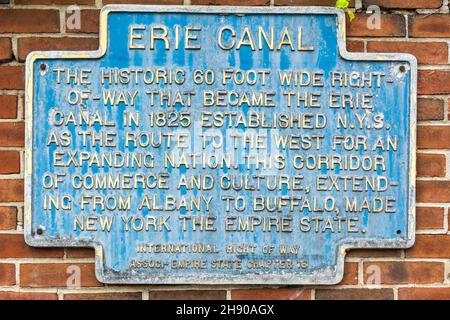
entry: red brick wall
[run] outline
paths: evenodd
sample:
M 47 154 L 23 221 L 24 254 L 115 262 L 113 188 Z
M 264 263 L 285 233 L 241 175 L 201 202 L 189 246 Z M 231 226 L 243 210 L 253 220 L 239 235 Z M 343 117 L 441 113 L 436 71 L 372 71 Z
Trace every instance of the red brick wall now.
M 449 230 L 450 182 L 450 62 L 449 58 L 450 28 L 449 0 L 352 0 L 350 5 L 358 11 L 356 19 L 348 25 L 348 49 L 352 51 L 381 52 L 409 52 L 416 56 L 419 63 L 418 95 L 417 160 L 417 237 L 415 246 L 408 250 L 351 250 L 346 259 L 344 280 L 338 285 L 313 287 L 215 286 L 135 286 L 103 285 L 94 278 L 94 252 L 89 249 L 42 249 L 27 247 L 23 238 L 24 113 L 24 59 L 31 50 L 77 50 L 96 49 L 98 45 L 98 9 L 105 4 L 115 3 L 209 5 L 334 5 L 334 0 L 189 0 L 98 0 L 0 0 L 0 299 L 111 299 L 190 299 L 245 299 L 249 298 L 298 299 L 450 299 L 450 234 Z M 68 6 L 75 3 L 82 9 L 80 30 L 71 31 L 66 29 L 66 11 Z M 382 8 L 381 29 L 369 30 L 365 8 L 375 3 Z M 68 267 L 76 265 L 81 272 L 81 289 L 67 287 Z

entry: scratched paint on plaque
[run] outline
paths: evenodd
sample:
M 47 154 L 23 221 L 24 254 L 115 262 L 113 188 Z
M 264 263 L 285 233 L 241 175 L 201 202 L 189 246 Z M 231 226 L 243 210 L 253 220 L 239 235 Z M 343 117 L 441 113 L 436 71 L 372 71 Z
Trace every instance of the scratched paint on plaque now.
M 345 250 L 351 248 L 410 247 L 414 240 L 414 182 L 416 61 L 411 55 L 347 53 L 343 38 L 345 14 L 333 8 L 231 8 L 127 6 L 106 6 L 101 13 L 100 49 L 92 52 L 34 52 L 27 59 L 27 137 L 25 230 L 27 243 L 37 246 L 87 246 L 96 248 L 96 274 L 100 281 L 114 283 L 267 283 L 278 284 L 335 283 L 342 279 Z

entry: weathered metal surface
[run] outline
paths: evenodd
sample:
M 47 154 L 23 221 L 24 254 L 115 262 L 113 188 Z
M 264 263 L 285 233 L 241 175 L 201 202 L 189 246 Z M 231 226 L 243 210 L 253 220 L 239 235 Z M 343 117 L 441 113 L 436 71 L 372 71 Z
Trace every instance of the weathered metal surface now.
M 230 284 L 337 284 L 343 276 L 344 256 L 348 248 L 410 248 L 414 241 L 416 58 L 407 54 L 348 53 L 345 48 L 345 13 L 334 8 L 246 8 L 246 7 L 106 6 L 100 13 L 100 50 L 89 52 L 32 52 L 27 59 L 26 79 L 26 180 L 25 221 L 25 239 L 30 246 L 88 246 L 96 249 L 96 275 L 100 281 L 109 283 L 181 284 L 181 283 Z M 234 127 L 216 125 L 212 127 L 202 126 L 201 116 L 205 112 L 223 112 L 238 109 L 245 117 L 250 113 L 265 114 L 268 123 L 275 123 L 275 114 L 322 114 L 328 120 L 323 128 L 320 119 L 314 128 L 252 128 L 249 124 Z M 176 188 L 183 175 L 211 176 L 216 181 L 224 174 L 281 178 L 301 175 L 302 190 L 286 190 L 293 187 L 292 182 L 276 190 L 223 190 L 216 184 L 212 190 L 188 190 L 186 187 Z M 296 156 L 355 156 L 366 161 L 383 158 L 385 168 L 346 170 L 341 164 L 328 169 L 323 165 L 313 169 L 295 168 L 290 161 L 284 168 L 258 169 L 253 161 L 247 168 L 243 160 L 244 154 L 281 155 L 290 160 Z M 182 68 L 188 76 L 183 84 L 138 83 L 101 85 L 101 72 L 115 68 Z M 73 178 L 83 175 L 168 174 L 168 189 L 130 188 L 88 189 L 74 187 Z M 202 94 L 206 90 L 273 92 L 274 107 L 249 107 L 247 103 L 240 107 L 203 106 Z M 232 154 L 239 162 L 235 169 L 165 167 L 163 153 L 175 151 L 180 155 L 186 152 Z M 212 70 L 219 76 L 224 68 L 247 70 L 269 70 L 267 84 L 193 84 L 194 69 Z M 115 167 L 84 163 L 77 166 L 68 155 L 71 151 L 74 160 L 80 164 L 80 152 L 91 158 L 94 152 L 151 153 L 156 160 L 152 168 L 122 165 Z M 189 148 L 126 147 L 124 137 L 127 132 L 189 134 Z M 200 45 L 202 48 L 190 50 L 180 48 L 186 44 L 183 33 L 170 34 L 170 48 L 165 50 L 163 40 L 156 40 L 152 50 L 148 33 L 150 26 L 166 25 L 172 33 L 178 27 L 201 27 L 201 31 L 192 32 L 199 37 L 188 44 Z M 183 107 L 178 103 L 174 107 L 149 106 L 149 90 L 193 91 L 191 107 Z M 163 205 L 170 194 L 176 202 L 183 198 L 202 196 L 211 201 L 200 209 L 161 210 L 161 208 L 142 208 L 142 198 L 149 195 L 149 201 Z M 282 86 L 277 79 L 278 71 L 305 71 L 322 73 L 323 86 Z M 379 84 L 339 87 L 330 85 L 331 71 L 370 75 L 383 74 Z M 372 95 L 370 109 L 331 108 L 330 92 Z M 187 112 L 193 125 L 175 127 L 150 127 L 150 112 L 168 111 Z M 275 136 L 285 134 L 322 135 L 319 146 L 299 149 L 275 146 Z M 211 245 L 212 252 L 149 253 L 135 252 L 140 245 L 173 244 L 185 249 L 194 244 Z M 278 212 L 254 211 L 255 196 L 273 197 L 288 204 L 296 203 L 280 197 L 295 196 L 305 205 L 301 208 L 295 205 L 291 212 L 289 205 L 283 206 Z M 83 196 L 131 196 L 130 206 L 123 210 L 103 209 L 86 197 L 84 210 L 81 208 Z M 113 147 L 82 145 L 80 131 L 117 133 L 119 143 Z M 318 92 L 319 108 L 287 106 L 285 91 Z M 168 217 L 169 232 L 162 223 L 160 230 L 125 230 L 129 218 Z M 271 137 L 263 149 L 234 148 L 231 143 L 232 135 L 244 134 Z M 71 123 L 57 124 L 78 110 L 99 111 L 104 123 L 90 126 Z M 291 49 L 287 35 L 279 49 L 271 50 L 256 31 L 260 27 L 269 35 L 272 26 L 278 40 L 285 27 L 296 42 Z M 215 231 L 184 230 L 180 217 L 215 217 L 212 221 Z M 376 191 L 353 185 L 344 190 L 343 180 L 357 177 L 386 178 Z M 366 137 L 367 151 L 364 145 L 347 151 L 341 144 L 334 145 L 335 136 Z M 202 148 L 201 134 L 220 134 L 227 142 L 220 150 Z M 227 27 L 222 45 L 236 45 L 246 27 L 253 33 L 254 48 L 249 44 L 249 35 L 243 35 L 241 48 L 222 49 L 216 44 L 220 28 Z M 90 70 L 88 84 L 64 83 L 67 70 Z M 222 196 L 244 196 L 249 206 L 241 212 L 233 209 L 228 210 Z M 102 93 L 104 90 L 123 90 L 129 106 L 122 101 L 116 105 L 107 102 L 104 106 Z M 236 218 L 253 217 L 254 221 L 262 221 L 254 230 L 234 231 Z M 140 126 L 124 126 L 123 111 L 139 112 L 145 115 Z M 376 213 L 374 199 L 392 199 L 392 208 Z M 387 147 L 387 136 L 396 141 L 396 150 L 374 147 L 379 137 Z M 48 204 L 49 196 L 70 198 L 58 209 Z M 250 253 L 226 252 L 226 245 L 248 246 Z M 279 224 L 267 229 L 269 219 L 287 218 L 284 231 Z M 83 103 L 68 104 L 68 99 L 82 93 L 88 98 Z M 112 218 L 111 230 L 101 231 L 100 219 Z M 317 190 L 317 177 L 322 176 L 330 190 Z M 356 199 L 359 210 L 346 208 L 346 199 Z M 80 228 L 82 218 L 95 217 L 91 226 Z M 348 128 L 338 125 L 337 116 L 348 119 Z M 58 175 L 61 182 L 56 187 L 45 185 Z M 146 260 L 149 264 L 162 262 L 162 267 L 142 267 Z M 179 262 L 196 260 L 189 267 L 180 267 Z M 132 106 L 128 94 L 139 90 Z M 137 37 L 130 40 L 130 26 L 139 26 L 132 32 Z M 62 132 L 70 132 L 65 146 Z M 335 202 L 335 206 L 327 212 L 325 205 Z M 130 42 L 145 49 L 130 49 Z M 234 227 L 226 231 L 226 219 Z M 333 187 L 332 178 L 339 184 L 339 190 Z M 298 27 L 302 28 L 302 39 L 298 39 Z M 63 81 L 57 83 L 57 68 Z M 175 39 L 183 39 L 175 49 Z M 356 115 L 363 119 L 360 127 Z M 371 203 L 365 206 L 362 203 L 366 199 Z M 310 200 L 310 208 L 303 201 Z

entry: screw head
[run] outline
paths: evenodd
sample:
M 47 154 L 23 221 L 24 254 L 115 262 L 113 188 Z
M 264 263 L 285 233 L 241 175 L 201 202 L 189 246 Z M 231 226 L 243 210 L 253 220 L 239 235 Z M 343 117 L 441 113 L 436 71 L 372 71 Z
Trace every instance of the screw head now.
M 36 233 L 39 235 L 42 235 L 44 233 L 45 229 L 45 227 L 41 226 L 40 226 L 36 229 Z

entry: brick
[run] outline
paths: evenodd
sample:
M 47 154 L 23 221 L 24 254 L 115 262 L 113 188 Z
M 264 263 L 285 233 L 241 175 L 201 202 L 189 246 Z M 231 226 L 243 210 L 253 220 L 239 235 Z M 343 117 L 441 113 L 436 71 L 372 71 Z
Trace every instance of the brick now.
M 418 73 L 418 94 L 446 94 L 450 93 L 450 71 L 438 70 L 420 70 Z
M 24 198 L 24 185 L 23 180 L 19 179 L 0 179 L 0 201 L 3 202 L 22 202 Z
M 353 285 L 358 284 L 358 263 L 350 262 L 346 262 L 344 266 L 344 275 L 342 281 L 338 284 L 343 285 Z
M 95 4 L 95 0 L 15 0 L 15 4 L 30 5 L 41 5 L 39 4 L 48 5 L 54 4 L 71 5 L 75 5 L 73 4 L 80 5 L 84 5 Z
M 423 154 L 417 153 L 417 176 L 422 177 L 444 177 L 446 174 L 446 159 L 445 155 L 441 154 Z
M 17 102 L 18 100 L 16 95 L 0 95 L 0 118 L 3 119 L 13 119 L 17 118 Z
M 226 300 L 226 291 L 218 290 L 171 290 L 167 291 L 149 291 L 149 300 Z
M 11 151 L 5 150 L 7 151 L 0 151 L 0 174 L 9 174 L 20 173 L 20 153 L 17 151 Z
M 349 41 L 347 41 L 347 50 L 351 52 L 364 52 L 364 43 L 363 41 L 351 40 Z
M 0 291 L 0 300 L 57 300 L 58 298 L 57 294 L 56 293 L 52 293 L 30 292 L 18 292 L 4 291 Z
M 158 4 L 165 5 L 181 5 L 183 4 L 183 0 L 103 0 L 103 5 L 108 4 L 139 4 L 154 5 Z M 191 4 L 193 4 L 192 2 L 191 0 Z
M 419 125 L 417 128 L 417 147 L 420 149 L 450 149 L 450 126 L 446 126 L 436 125 L 438 126 Z
M 409 1 L 401 0 L 362 0 L 363 6 L 364 8 L 368 8 L 371 5 L 376 5 L 382 8 L 391 9 L 436 9 L 442 7 L 442 0 L 407 0 Z
M 25 61 L 28 54 L 32 51 L 39 50 L 39 51 L 60 50 L 96 50 L 99 46 L 97 38 L 86 38 L 64 37 L 60 38 L 38 37 L 27 37 L 18 39 L 18 57 L 19 61 Z
M 4 122 L 0 124 L 0 146 L 5 147 L 24 147 L 24 122 Z
M 8 207 L 4 206 L 6 207 L 0 207 L 0 230 L 12 230 L 16 229 L 17 223 L 17 208 L 15 207 Z
M 142 300 L 142 292 L 121 292 L 119 293 L 86 293 L 68 294 L 64 294 L 64 300 Z
M 316 300 L 394 300 L 394 294 L 392 289 L 375 289 L 355 288 L 350 289 L 317 289 L 315 294 Z
M 73 273 L 67 268 L 75 266 L 80 267 L 80 286 L 85 287 L 98 287 L 103 285 L 97 281 L 95 277 L 95 269 L 94 264 L 57 263 L 25 263 L 20 265 L 20 271 L 21 287 L 31 287 L 35 288 L 52 287 L 66 287 L 67 285 L 72 283 L 70 277 Z
M 448 216 L 448 226 L 450 226 L 450 213 Z
M 67 258 L 94 258 L 95 256 L 95 250 L 92 248 L 67 248 L 66 251 Z
M 409 37 L 428 37 L 430 38 L 435 37 L 443 38 L 450 37 L 450 15 L 446 14 L 440 15 L 434 14 L 432 15 L 418 15 L 409 17 Z
M 399 300 L 450 300 L 450 287 L 438 287 L 420 288 L 417 287 L 413 288 L 399 288 L 398 295 Z
M 66 23 L 66 32 L 71 33 L 98 33 L 99 31 L 99 17 L 100 11 L 95 9 L 90 10 L 90 9 L 86 10 L 81 10 L 80 16 L 81 18 L 81 22 L 80 27 L 79 29 L 73 28 L 75 29 L 70 29 L 70 28 L 67 24 L 67 22 L 70 17 L 70 13 L 66 13 L 65 19 Z
M 0 33 L 4 33 L 8 32 L 15 33 L 23 33 L 30 32 L 34 33 L 49 32 L 60 32 L 59 15 L 59 10 L 31 9 L 6 9 L 4 10 L 0 10 Z
M 434 120 L 444 120 L 444 100 L 428 98 L 418 98 L 417 103 L 417 120 L 421 121 Z
M 217 5 L 238 6 L 263 6 L 268 5 L 270 4 L 270 0 L 249 0 L 245 1 L 237 0 L 191 0 L 191 4 L 194 5 Z
M 379 262 L 372 261 L 368 262 L 364 262 L 364 283 L 369 284 L 423 284 L 442 283 L 444 280 L 444 275 L 445 267 L 444 263 L 438 262 L 407 262 L 401 261 Z M 379 276 L 380 283 L 373 283 L 372 280 L 374 267 L 380 269 L 380 278 Z
M 446 258 L 450 257 L 450 235 L 442 235 L 438 234 L 430 235 L 418 234 L 420 235 L 416 235 L 416 240 L 414 246 L 411 248 L 406 250 L 406 257 L 411 258 Z
M 315 1 L 307 0 L 275 0 L 275 5 L 286 6 L 329 6 L 334 7 L 336 4 L 336 0 L 313 0 Z M 350 0 L 349 3 L 349 7 L 353 7 L 355 6 L 355 2 L 354 0 Z
M 24 75 L 25 70 L 23 66 L 0 66 L 0 74 L 2 75 L 0 78 L 0 89 L 19 90 L 24 90 L 24 84 L 25 80 Z
M 0 286 L 12 286 L 16 284 L 15 277 L 15 265 L 10 263 L 0 263 Z
M 380 25 L 380 29 L 369 29 L 367 21 L 370 15 L 364 14 L 357 14 L 355 19 L 351 22 L 347 18 L 347 36 L 363 36 L 376 37 L 383 36 L 402 37 L 406 35 L 405 20 L 403 16 L 399 15 L 387 15 L 385 14 L 381 15 Z
M 277 289 L 240 289 L 231 291 L 231 299 L 234 300 L 311 300 L 311 290 L 302 288 L 281 288 Z
M 435 202 L 439 203 L 446 202 L 450 202 L 450 181 L 417 181 L 416 184 L 417 191 L 416 196 L 416 202 L 430 203 Z
M 0 39 L 0 62 L 6 62 L 11 61 L 13 57 L 12 50 L 11 39 L 9 38 L 3 37 L 1 38 Z
M 26 116 L 26 110 L 24 98 L 20 99 L 22 100 L 18 100 L 18 104 L 17 106 L 18 110 L 22 110 L 22 113 L 20 118 L 21 120 L 25 120 Z
M 377 52 L 410 53 L 417 57 L 418 63 L 429 64 L 446 64 L 448 61 L 448 44 L 445 42 L 416 42 L 394 41 L 369 41 L 367 47 L 367 52 Z
M 393 249 L 352 249 L 354 250 L 350 250 L 347 254 L 347 257 L 358 258 L 369 258 L 390 257 L 401 257 L 401 250 Z
M 416 227 L 418 230 L 439 229 L 443 229 L 444 215 L 444 208 L 432 207 L 416 207 Z
M 63 249 L 59 248 L 36 248 L 28 246 L 25 242 L 23 234 L 0 234 L 0 258 L 62 258 L 64 253 Z

